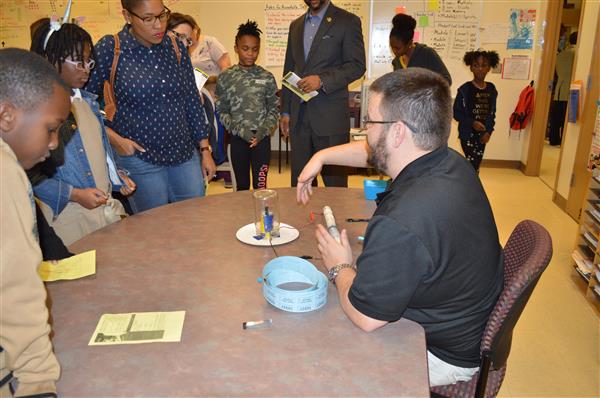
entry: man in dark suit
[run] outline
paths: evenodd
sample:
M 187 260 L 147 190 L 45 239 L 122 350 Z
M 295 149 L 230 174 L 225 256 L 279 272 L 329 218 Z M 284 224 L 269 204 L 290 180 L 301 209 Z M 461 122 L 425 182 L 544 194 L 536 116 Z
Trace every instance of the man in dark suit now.
M 355 15 L 335 6 L 328 0 L 303 0 L 308 6 L 308 12 L 292 22 L 290 26 L 284 68 L 284 75 L 293 70 L 301 79 L 297 86 L 305 92 L 319 90 L 317 96 L 306 102 L 286 88 L 282 89 L 282 112 L 280 126 L 282 134 L 291 138 L 292 156 L 291 184 L 296 187 L 298 175 L 313 154 L 322 149 L 349 142 L 350 119 L 348 101 L 348 85 L 363 76 L 365 69 L 365 53 L 360 19 Z M 320 172 L 326 186 L 347 186 L 347 169 L 339 166 L 327 166 Z

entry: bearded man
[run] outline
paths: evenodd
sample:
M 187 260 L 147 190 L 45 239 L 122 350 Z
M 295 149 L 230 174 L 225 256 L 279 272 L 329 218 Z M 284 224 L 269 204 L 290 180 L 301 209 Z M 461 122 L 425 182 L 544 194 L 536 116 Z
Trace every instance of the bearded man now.
M 325 163 L 362 168 L 369 164 L 392 178 L 387 190 L 378 196 L 378 206 L 368 225 L 361 254 L 355 264 L 346 231 L 341 232 L 341 244 L 331 237 L 323 226 L 319 225 L 316 232 L 319 250 L 330 279 L 336 286 L 342 308 L 353 324 L 366 331 L 372 331 L 402 318 L 413 320 L 423 326 L 426 333 L 430 386 L 445 385 L 468 380 L 477 372 L 480 359 L 479 349 L 485 325 L 501 291 L 503 283 L 503 259 L 496 226 L 490 205 L 477 174 L 462 156 L 447 146 L 452 114 L 450 89 L 446 80 L 436 73 L 420 68 L 409 68 L 384 75 L 371 84 L 367 121 L 367 143 L 359 141 L 323 150 L 313 156 L 298 178 L 297 197 L 300 202 L 307 203 L 312 192 L 311 182 Z

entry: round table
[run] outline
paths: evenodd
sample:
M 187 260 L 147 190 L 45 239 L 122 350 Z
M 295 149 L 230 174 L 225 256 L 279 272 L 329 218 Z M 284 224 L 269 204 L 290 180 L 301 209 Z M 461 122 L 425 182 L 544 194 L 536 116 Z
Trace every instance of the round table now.
M 424 330 L 414 322 L 401 320 L 370 333 L 363 332 L 351 323 L 340 307 L 335 287 L 329 284 L 327 305 L 316 311 L 305 313 L 291 313 L 278 310 L 267 303 L 257 280 L 266 262 L 276 256 L 272 248 L 247 245 L 235 239 L 236 230 L 254 220 L 252 193 L 247 191 L 212 196 L 175 203 L 132 216 L 96 232 L 73 244 L 70 249 L 77 253 L 93 249 L 97 251 L 97 270 L 95 275 L 78 280 L 49 283 L 54 347 L 62 367 L 58 390 L 64 396 L 429 396 Z M 345 218 L 369 218 L 375 209 L 374 203 L 365 201 L 362 190 L 339 188 L 318 188 L 307 206 L 296 204 L 295 189 L 278 189 L 281 221 L 299 229 L 301 237 L 290 243 L 275 247 L 277 255 L 312 256 L 311 262 L 323 272 L 309 212 L 321 213 L 325 204 L 332 208 L 340 229 L 347 227 L 355 257 L 362 251 L 356 236 L 364 234 L 367 223 L 346 223 Z M 102 313 L 118 313 L 175 311 L 186 310 L 181 342 L 102 346 L 87 346 Z M 273 319 L 272 327 L 242 330 L 242 322 Z M 315 222 L 324 222 L 318 215 Z

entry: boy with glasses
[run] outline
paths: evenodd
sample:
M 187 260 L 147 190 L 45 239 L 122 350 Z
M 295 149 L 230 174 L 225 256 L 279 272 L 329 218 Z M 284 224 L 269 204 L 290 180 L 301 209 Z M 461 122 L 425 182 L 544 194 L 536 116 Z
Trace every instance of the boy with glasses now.
M 84 236 L 113 222 L 120 220 L 125 212 L 120 202 L 112 197 L 111 191 L 117 191 L 126 196 L 131 194 L 135 189 L 135 185 L 127 176 L 126 171 L 117 169 L 95 96 L 81 89 L 87 82 L 91 69 L 95 64 L 91 36 L 82 28 L 74 24 L 65 23 L 57 30 L 52 30 L 49 22 L 41 25 L 33 36 L 31 49 L 48 60 L 58 71 L 65 82 L 73 89 L 71 112 L 69 119 L 69 126 L 61 131 L 61 143 L 64 147 L 64 154 L 54 173 L 38 180 L 34 187 L 35 195 L 43 202 L 40 206 L 49 224 L 67 246 Z

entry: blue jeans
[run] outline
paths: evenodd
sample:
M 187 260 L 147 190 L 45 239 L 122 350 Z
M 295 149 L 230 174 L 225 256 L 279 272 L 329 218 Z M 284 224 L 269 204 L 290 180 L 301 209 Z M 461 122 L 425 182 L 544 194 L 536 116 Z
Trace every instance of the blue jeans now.
M 195 152 L 191 159 L 181 164 L 173 166 L 161 166 L 146 162 L 134 156 L 116 156 L 118 165 L 128 171 L 132 180 L 136 183 L 137 188 L 134 194 L 127 197 L 134 213 L 145 211 L 162 205 L 205 195 L 205 188 L 199 155 Z

